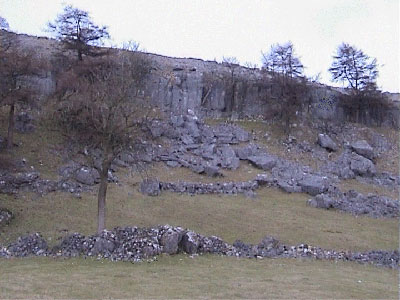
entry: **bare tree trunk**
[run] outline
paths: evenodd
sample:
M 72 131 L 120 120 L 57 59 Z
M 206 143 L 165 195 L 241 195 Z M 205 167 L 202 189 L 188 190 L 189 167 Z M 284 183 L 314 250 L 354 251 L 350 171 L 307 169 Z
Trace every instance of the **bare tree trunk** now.
M 111 164 L 112 158 L 113 157 L 109 154 L 105 153 L 104 158 L 102 164 L 102 168 L 100 174 L 100 183 L 98 195 L 98 227 L 97 231 L 99 234 L 105 229 L 106 211 L 106 196 L 108 184 L 108 172 Z
M 7 145 L 7 149 L 12 149 L 13 145 L 14 127 L 14 123 L 15 105 L 11 103 L 10 107 L 8 125 L 8 130 Z

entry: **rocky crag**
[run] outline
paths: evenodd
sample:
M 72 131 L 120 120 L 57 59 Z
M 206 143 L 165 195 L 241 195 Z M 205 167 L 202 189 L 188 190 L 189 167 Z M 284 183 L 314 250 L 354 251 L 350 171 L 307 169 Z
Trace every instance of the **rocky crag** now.
M 261 116 L 269 119 L 278 113 L 281 108 L 278 89 L 272 83 L 270 75 L 258 69 L 252 69 L 237 65 L 231 65 L 192 58 L 176 58 L 147 53 L 142 54 L 152 62 L 152 70 L 143 89 L 137 92 L 164 111 L 176 114 L 185 114 L 189 108 L 200 116 L 241 118 Z M 345 93 L 343 90 L 315 83 L 309 82 L 307 95 L 302 97 L 302 104 L 299 113 L 315 119 L 327 120 L 340 123 L 346 121 L 359 122 L 369 125 L 400 127 L 399 101 L 392 101 L 392 97 L 388 97 L 390 105 L 350 107 L 342 97 Z M 20 34 L 16 36 L 21 48 L 31 48 L 48 66 L 40 76 L 25 78 L 28 83 L 32 85 L 45 97 L 52 94 L 56 85 L 55 74 L 58 68 L 55 56 L 61 44 L 54 40 Z M 12 34 L 2 30 L 1 34 Z

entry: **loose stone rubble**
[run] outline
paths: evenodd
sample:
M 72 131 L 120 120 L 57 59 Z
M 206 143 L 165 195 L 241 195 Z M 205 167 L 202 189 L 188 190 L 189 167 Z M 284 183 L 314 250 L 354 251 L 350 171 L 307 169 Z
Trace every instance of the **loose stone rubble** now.
M 151 228 L 143 228 L 133 227 L 117 228 L 87 237 L 77 233 L 65 237 L 59 245 L 49 249 L 47 243 L 38 232 L 27 236 L 21 237 L 15 242 L 6 247 L 0 248 L 0 257 L 10 258 L 15 257 L 24 257 L 29 255 L 46 256 L 56 256 L 69 257 L 84 256 L 109 259 L 113 261 L 126 261 L 137 262 L 143 260 L 154 260 L 156 256 L 164 253 L 169 254 L 186 253 L 191 255 L 209 253 L 221 255 L 250 258 L 307 258 L 352 261 L 363 263 L 370 263 L 380 266 L 399 268 L 399 252 L 376 250 L 365 252 L 358 252 L 327 250 L 322 248 L 303 244 L 292 246 L 285 245 L 275 238 L 267 236 L 258 245 L 246 244 L 238 240 L 231 245 L 216 236 L 207 237 L 183 228 L 164 225 Z
M 354 215 L 365 215 L 376 218 L 386 217 L 387 218 L 398 218 L 400 210 L 399 209 L 399 200 L 394 200 L 388 197 L 371 194 L 366 195 L 366 196 L 353 190 L 343 193 L 336 189 L 334 192 L 330 191 L 326 193 L 317 195 L 308 201 L 308 204 L 313 207 L 319 208 L 330 209 L 332 208 L 348 212 Z
M 33 171 L 35 172 L 22 172 L 13 174 L 5 172 L 0 172 L 0 193 L 11 194 L 15 194 L 21 191 L 30 191 L 35 192 L 41 195 L 56 191 L 63 191 L 72 193 L 78 196 L 83 190 L 87 190 L 86 186 L 75 181 L 70 179 L 53 180 L 49 180 L 41 179 L 39 172 Z
M 14 214 L 9 210 L 4 208 L 0 208 L 0 227 L 9 223 L 14 216 Z
M 330 151 L 337 151 L 338 149 L 338 148 L 337 144 L 333 141 L 331 137 L 325 134 L 319 134 L 318 137 L 318 143 L 321 147 L 326 149 Z
M 198 194 L 231 194 L 244 193 L 248 191 L 253 191 L 259 187 L 258 182 L 254 180 L 249 180 L 251 181 L 241 182 L 203 183 L 199 183 L 189 182 L 180 181 L 175 183 L 171 182 L 160 182 L 160 189 L 162 190 L 175 192 L 179 193 Z
M 32 115 L 27 112 L 19 112 L 15 117 L 15 122 L 14 127 L 15 125 L 15 130 L 20 133 L 26 133 L 34 131 L 35 127 L 34 123 L 34 119 Z

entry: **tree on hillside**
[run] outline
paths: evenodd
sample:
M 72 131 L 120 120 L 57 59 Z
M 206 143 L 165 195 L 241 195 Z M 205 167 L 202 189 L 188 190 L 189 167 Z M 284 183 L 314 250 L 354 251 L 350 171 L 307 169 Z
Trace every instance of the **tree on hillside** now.
M 229 92 L 227 96 L 229 101 L 226 102 L 225 110 L 232 113 L 232 112 L 235 108 L 236 88 L 238 79 L 237 76 L 237 69 L 240 67 L 238 59 L 235 57 L 226 57 L 224 56 L 222 60 L 222 65 L 227 66 L 229 71 L 229 75 L 226 79 L 226 83 L 228 86 L 228 90 Z
M 278 44 L 272 45 L 269 52 L 267 53 L 262 52 L 262 60 L 263 68 L 268 71 L 277 73 L 281 75 L 286 78 L 292 78 L 303 74 L 304 67 L 300 61 L 299 57 L 295 56 L 294 45 L 290 41 L 284 44 Z
M 100 184 L 98 194 L 98 233 L 105 229 L 107 181 L 109 169 L 113 160 L 122 150 L 129 149 L 136 141 L 142 130 L 148 104 L 144 98 L 137 95 L 150 69 L 150 64 L 142 53 L 121 52 L 118 54 L 96 58 L 89 58 L 73 67 L 70 71 L 64 73 L 58 82 L 58 107 L 56 116 L 62 126 L 72 138 L 91 149 L 100 149 L 101 155 Z
M 290 133 L 290 124 L 296 116 L 301 104 L 301 97 L 306 93 L 306 84 L 305 79 L 300 77 L 303 73 L 304 68 L 298 56 L 296 56 L 292 42 L 287 42 L 285 45 L 278 44 L 271 46 L 270 51 L 267 53 L 262 52 L 262 58 L 263 70 L 268 71 L 272 77 L 272 83 L 277 94 L 281 102 L 281 117 L 284 121 L 285 125 L 285 133 Z
M 33 105 L 36 97 L 34 91 L 31 86 L 24 81 L 24 77 L 32 75 L 37 75 L 40 71 L 40 65 L 31 52 L 27 51 L 23 52 L 18 49 L 18 43 L 16 39 L 7 35 L 2 35 L 0 39 L 1 44 L 6 46 L 0 48 L 0 106 L 9 106 L 8 126 L 7 145 L 7 149 L 11 149 L 13 147 L 14 137 L 14 121 L 15 111 L 18 105 Z
M 78 60 L 82 61 L 83 55 L 90 56 L 96 56 L 102 53 L 94 46 L 99 46 L 103 45 L 103 40 L 110 37 L 106 26 L 99 26 L 93 23 L 88 12 L 68 5 L 64 7 L 63 13 L 59 14 L 53 23 L 51 22 L 48 23 L 48 30 L 55 33 L 57 39 L 63 42 L 66 50 L 71 50 L 76 51 Z
M 6 19 L 1 16 L 0 17 L 0 29 L 10 30 L 9 29 L 9 25 Z
M 364 91 L 376 90 L 376 80 L 378 75 L 377 64 L 377 60 L 371 58 L 355 47 L 343 42 L 337 49 L 337 54 L 333 58 L 332 66 L 329 69 L 332 75 L 332 80 L 336 82 L 341 81 L 347 83 L 347 85 L 355 94 L 359 94 Z

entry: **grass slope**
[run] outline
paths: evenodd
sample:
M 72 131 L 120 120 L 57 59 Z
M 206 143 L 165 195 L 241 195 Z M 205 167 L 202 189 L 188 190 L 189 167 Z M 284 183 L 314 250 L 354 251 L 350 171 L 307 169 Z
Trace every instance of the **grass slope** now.
M 209 195 L 190 196 L 164 192 L 160 197 L 149 197 L 141 195 L 137 190 L 137 185 L 125 184 L 121 186 L 110 185 L 107 201 L 108 210 L 107 223 L 108 228 L 119 226 L 151 226 L 159 224 L 167 224 L 186 227 L 206 235 L 216 235 L 231 243 L 238 238 L 246 242 L 257 243 L 266 235 L 272 235 L 286 243 L 293 244 L 304 242 L 328 248 L 356 250 L 383 249 L 396 249 L 398 244 L 398 221 L 394 219 L 376 219 L 365 217 L 356 218 L 348 214 L 311 208 L 306 205 L 307 195 L 301 194 L 288 194 L 275 189 L 259 189 L 257 199 L 249 199 L 242 195 L 233 196 Z M 9 196 L 2 196 L 2 205 L 16 213 L 16 217 L 0 236 L 0 243 L 6 244 L 22 234 L 37 231 L 54 240 L 68 232 L 94 233 L 96 229 L 97 202 L 95 193 L 83 195 L 81 199 L 75 198 L 66 193 L 52 193 L 35 200 L 29 194 L 16 198 Z
M 356 298 L 371 299 L 376 298 L 393 299 L 397 297 L 398 291 L 396 271 L 351 263 L 284 259 L 249 260 L 207 255 L 191 258 L 187 256 L 180 255 L 172 257 L 162 256 L 156 262 L 135 264 L 120 262 L 98 261 L 91 259 L 56 259 L 36 258 L 0 260 L 0 268 L 2 272 L 0 279 L 0 298 L 38 298 L 45 299 L 60 298 L 101 299 L 110 298 L 154 298 L 158 299 L 183 298 L 199 298 L 203 299 L 212 298 L 230 299 L 237 298 L 255 298 L 259 299 L 272 298 L 297 299 L 303 298 L 338 298 L 345 299 Z
M 396 271 L 353 263 L 336 263 L 327 261 L 273 260 L 253 260 L 211 256 L 203 256 L 192 259 L 186 256 L 179 255 L 173 257 L 161 256 L 157 262 L 136 264 L 78 259 L 71 260 L 38 258 L 0 260 L 0 298 L 133 298 L 322 298 L 326 297 L 343 298 L 393 298 L 397 296 Z M 365 251 L 372 249 L 394 249 L 398 247 L 398 220 L 361 217 L 357 218 L 345 213 L 317 209 L 306 206 L 307 194 L 288 194 L 273 188 L 258 189 L 256 199 L 249 199 L 244 196 L 204 195 L 191 196 L 164 192 L 160 197 L 147 197 L 140 194 L 137 189 L 142 177 L 137 174 L 130 175 L 126 170 L 120 170 L 117 174 L 120 178 L 120 184 L 110 184 L 107 200 L 107 227 L 126 226 L 153 226 L 159 224 L 167 224 L 185 227 L 205 235 L 216 235 L 231 243 L 237 239 L 256 244 L 266 235 L 271 235 L 288 244 L 306 243 L 327 248 Z M 17 216 L 9 225 L 0 229 L 0 244 L 8 244 L 23 234 L 40 231 L 51 246 L 68 233 L 79 232 L 87 235 L 95 233 L 97 205 L 96 186 L 92 192 L 84 193 L 80 199 L 66 193 L 51 193 L 41 198 L 31 193 L 20 193 L 17 197 L 0 194 L 0 206 L 8 208 Z M 33 134 L 16 134 L 15 140 L 19 145 L 13 153 L 0 152 L 0 161 L 6 162 L 26 158 L 28 166 L 33 166 L 45 178 L 55 178 L 57 167 L 63 162 L 60 155 L 62 136 L 40 124 Z M 162 164 L 156 164 L 147 171 L 163 180 L 173 181 L 182 180 L 210 182 L 216 180 L 197 175 L 183 168 L 169 169 Z M 224 171 L 224 181 L 239 181 L 252 179 L 259 171 L 243 162 L 237 171 Z M 376 187 L 348 181 L 342 187 L 350 188 L 355 187 L 363 192 L 373 191 Z M 279 145 L 270 144 L 270 149 L 280 152 Z M 382 193 L 390 194 L 394 192 L 380 189 Z M 1 127 L 0 134 L 4 136 L 5 130 Z

